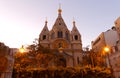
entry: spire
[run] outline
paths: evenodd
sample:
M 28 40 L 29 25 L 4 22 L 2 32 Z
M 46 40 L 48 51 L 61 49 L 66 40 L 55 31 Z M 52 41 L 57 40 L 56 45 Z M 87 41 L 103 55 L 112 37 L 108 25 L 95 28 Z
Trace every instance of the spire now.
M 63 30 L 64 28 L 64 30 L 68 30 L 68 29 L 65 23 L 63 18 L 62 17 L 61 12 L 62 12 L 60 4 L 59 3 L 58 16 L 52 28 L 54 30 L 58 30 L 59 29 Z
M 72 31 L 77 31 L 76 24 L 75 26 L 75 21 L 73 19 L 73 26 Z
M 73 18 L 73 26 L 75 27 L 76 26 L 75 23 L 74 16 Z
M 71 32 L 72 38 L 73 36 L 73 41 L 77 41 L 76 40 L 81 44 L 81 35 L 78 30 L 76 26 L 74 19 L 73 22 L 73 27 Z
M 46 19 L 45 24 L 43 28 L 41 33 L 46 33 L 47 32 L 48 34 L 49 31 L 47 25 L 48 22 L 47 21 Z
M 47 26 L 48 20 L 47 22 L 47 18 L 46 16 L 45 26 Z
M 47 30 L 48 30 L 47 24 L 48 22 L 46 19 L 44 29 Z
M 61 8 L 61 4 L 59 4 L 58 14 L 61 15 L 62 9 Z
M 76 26 L 74 19 L 73 20 L 73 24 L 72 33 L 79 33 L 79 32 Z
M 49 40 L 49 31 L 47 25 L 47 21 L 46 19 L 45 24 L 39 36 L 39 40 Z

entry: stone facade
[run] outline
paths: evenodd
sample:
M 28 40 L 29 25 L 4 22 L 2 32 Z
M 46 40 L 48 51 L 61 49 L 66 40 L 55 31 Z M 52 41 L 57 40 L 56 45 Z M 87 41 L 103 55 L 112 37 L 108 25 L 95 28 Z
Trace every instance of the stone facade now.
M 118 34 L 116 30 L 111 29 L 109 30 L 105 31 L 107 32 L 102 32 L 96 39 L 95 41 L 92 41 L 92 49 L 96 52 L 103 52 L 104 47 L 109 46 L 110 48 L 114 47 L 119 39 L 119 38 Z
M 117 51 L 111 54 L 110 55 L 110 62 L 113 70 L 113 74 L 115 77 L 116 78 L 120 78 L 120 60 L 119 62 L 120 58 L 120 51 Z
M 118 33 L 120 38 L 120 17 L 116 19 L 114 23 L 115 25 L 116 31 L 117 29 Z
M 79 64 L 82 59 L 82 46 L 81 35 L 78 30 L 75 24 L 75 21 L 73 21 L 73 27 L 71 32 L 67 27 L 67 26 L 64 21 L 62 17 L 62 11 L 59 7 L 58 12 L 58 16 L 51 30 L 48 29 L 47 25 L 47 21 L 45 21 L 45 25 L 42 30 L 39 36 L 39 42 L 42 46 L 47 47 L 51 49 L 58 49 L 58 51 L 61 47 L 64 52 L 65 53 L 70 56 L 73 56 L 71 57 L 66 58 L 67 66 L 75 66 L 79 65 Z
M 18 49 L 15 48 L 15 49 L 10 48 L 3 43 L 0 42 L 0 78 L 12 78 L 13 67 L 14 63 L 14 54 Z
M 120 61 L 119 63 L 120 57 L 120 16 L 118 19 L 117 17 L 117 21 L 116 19 L 114 23 L 116 25 L 111 29 L 107 31 L 102 33 L 103 34 L 100 34 L 96 40 L 92 42 L 92 49 L 96 51 L 102 52 L 104 47 L 107 46 L 109 46 L 110 50 L 109 55 L 109 60 L 107 56 L 106 58 L 106 63 L 108 67 L 110 66 L 111 67 L 113 71 L 113 76 L 114 74 L 115 78 L 120 78 Z

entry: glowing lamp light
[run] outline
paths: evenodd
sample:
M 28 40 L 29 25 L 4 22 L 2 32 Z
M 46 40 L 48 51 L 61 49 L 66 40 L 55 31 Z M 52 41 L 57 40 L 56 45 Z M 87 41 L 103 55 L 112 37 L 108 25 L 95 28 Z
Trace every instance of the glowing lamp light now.
M 22 47 L 18 50 L 20 50 L 20 53 L 24 53 L 25 50 L 24 49 L 23 44 Z
M 105 52 L 109 52 L 110 50 L 110 48 L 109 47 L 105 47 L 104 50 Z
M 106 53 L 107 51 L 108 62 L 110 67 L 111 75 L 112 78 L 116 78 L 114 76 L 113 68 L 111 62 L 110 57 L 108 52 L 110 52 L 110 48 L 109 47 L 105 47 L 104 50 Z

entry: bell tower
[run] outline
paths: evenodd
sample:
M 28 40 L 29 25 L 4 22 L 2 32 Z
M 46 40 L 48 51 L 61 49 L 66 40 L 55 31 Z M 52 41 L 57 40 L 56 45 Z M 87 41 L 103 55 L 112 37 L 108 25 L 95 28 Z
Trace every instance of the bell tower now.
M 73 27 L 71 33 L 71 41 L 73 45 L 73 48 L 76 49 L 82 48 L 81 37 L 81 35 L 78 30 L 75 24 L 75 21 L 73 21 Z M 76 44 L 77 44 L 77 45 L 76 46 Z
M 75 21 L 73 21 L 73 27 L 71 33 L 71 47 L 73 50 L 73 56 L 74 62 L 74 66 L 79 65 L 81 60 L 82 60 L 82 48 L 81 35 L 78 30 L 75 24 Z
M 44 27 L 42 30 L 42 31 L 39 36 L 39 42 L 42 46 L 49 47 L 49 31 L 47 25 L 47 24 L 48 23 L 46 19 Z

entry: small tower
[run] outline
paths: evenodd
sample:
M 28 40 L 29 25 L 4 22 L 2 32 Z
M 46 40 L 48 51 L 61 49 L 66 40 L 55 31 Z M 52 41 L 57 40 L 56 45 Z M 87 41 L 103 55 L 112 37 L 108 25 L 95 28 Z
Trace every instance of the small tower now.
M 43 29 L 42 30 L 42 31 L 39 36 L 39 42 L 42 46 L 49 47 L 49 31 L 47 25 L 47 19 L 45 22 L 45 25 Z
M 73 27 L 71 33 L 71 42 L 74 43 L 79 43 L 81 45 L 78 47 L 82 47 L 81 39 L 81 35 L 78 30 L 75 24 L 75 21 L 73 21 Z M 77 48 L 77 47 L 76 46 L 76 48 Z
M 73 27 L 71 33 L 71 48 L 72 48 L 74 52 L 73 53 L 74 62 L 74 66 L 79 65 L 79 64 L 82 59 L 81 55 L 82 57 L 82 47 L 81 36 L 75 24 L 75 21 L 73 21 Z

